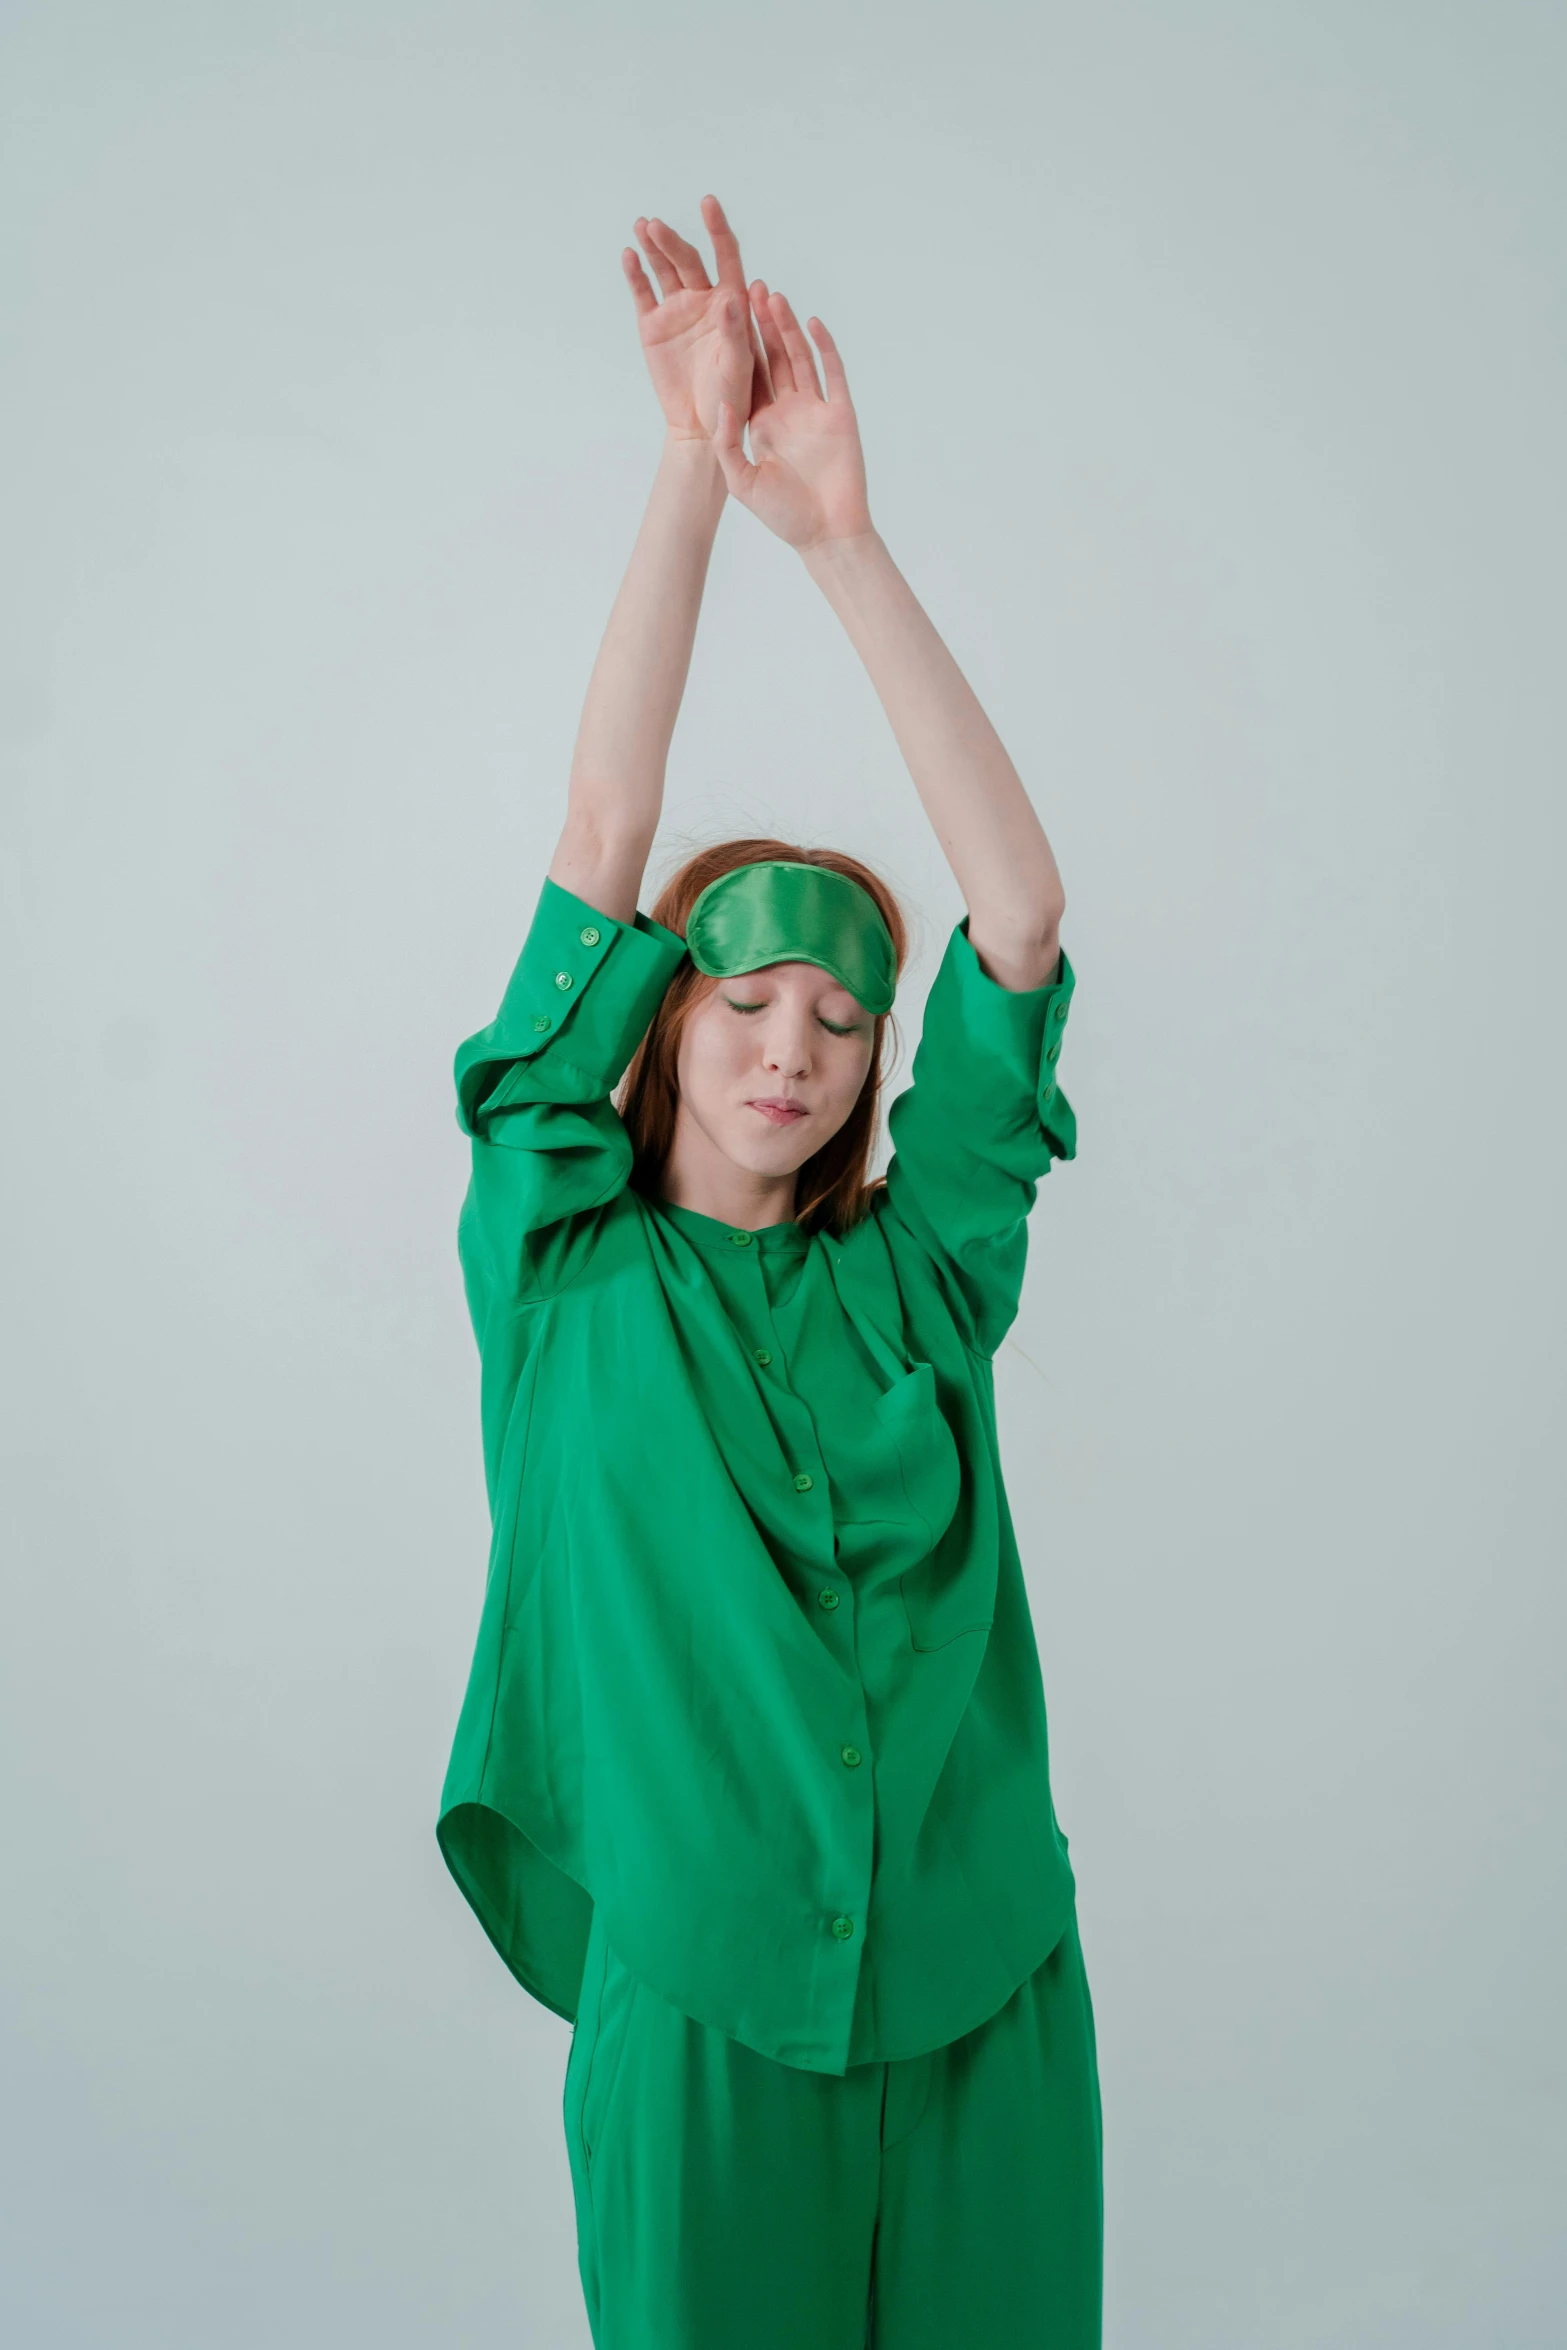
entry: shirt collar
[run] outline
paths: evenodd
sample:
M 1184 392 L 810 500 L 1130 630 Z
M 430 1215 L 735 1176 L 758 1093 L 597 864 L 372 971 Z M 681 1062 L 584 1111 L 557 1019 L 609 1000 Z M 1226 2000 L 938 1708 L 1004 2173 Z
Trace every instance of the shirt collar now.
M 811 1236 L 795 1221 L 785 1221 L 750 1231 L 746 1240 L 738 1243 L 732 1235 L 744 1229 L 660 1197 L 650 1203 L 658 1214 L 675 1225 L 698 1247 L 737 1256 L 748 1246 L 767 1254 L 804 1255 L 811 1247 Z

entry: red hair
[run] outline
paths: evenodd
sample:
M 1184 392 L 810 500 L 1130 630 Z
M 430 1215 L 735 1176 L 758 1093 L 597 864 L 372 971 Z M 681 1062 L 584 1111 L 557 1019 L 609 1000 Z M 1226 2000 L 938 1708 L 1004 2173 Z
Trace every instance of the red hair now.
M 678 1055 L 684 1025 L 694 1007 L 720 983 L 687 961 L 678 968 L 622 1080 L 617 1105 L 633 1145 L 632 1185 L 647 1195 L 654 1195 L 674 1137 L 679 1096 Z M 795 1220 L 810 1230 L 844 1231 L 867 1215 L 882 1179 L 870 1180 L 868 1170 L 877 1129 L 887 1013 L 875 1017 L 869 1070 L 859 1095 L 843 1125 L 797 1171 Z M 908 950 L 908 931 L 895 896 L 880 878 L 851 855 L 832 850 L 803 848 L 774 839 L 738 839 L 715 844 L 692 855 L 665 884 L 651 910 L 653 919 L 683 938 L 690 912 L 702 890 L 724 873 L 752 862 L 783 860 L 812 864 L 843 874 L 864 888 L 879 908 L 893 941 L 900 976 Z

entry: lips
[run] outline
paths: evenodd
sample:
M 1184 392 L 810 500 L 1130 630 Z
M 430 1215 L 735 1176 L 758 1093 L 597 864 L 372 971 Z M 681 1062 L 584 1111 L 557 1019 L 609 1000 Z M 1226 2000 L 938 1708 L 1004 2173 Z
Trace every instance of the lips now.
M 808 1114 L 804 1104 L 779 1097 L 756 1097 L 747 1104 L 777 1126 L 793 1124 Z

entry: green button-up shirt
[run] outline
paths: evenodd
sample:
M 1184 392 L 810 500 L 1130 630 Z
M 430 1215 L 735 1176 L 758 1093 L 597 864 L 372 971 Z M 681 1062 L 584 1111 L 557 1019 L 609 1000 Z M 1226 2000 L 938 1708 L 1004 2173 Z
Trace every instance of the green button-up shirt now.
M 784 2063 L 828 2072 L 939 2047 L 990 2016 L 1054 1946 L 1072 1907 L 1074 1880 L 1051 1804 L 1042 1678 L 997 1449 L 990 1357 L 1016 1314 L 1035 1187 L 1054 1159 L 1075 1155 L 1075 1124 L 1055 1073 L 1074 977 L 1065 955 L 1052 985 L 1010 992 L 985 975 L 960 921 L 931 986 L 910 1084 L 888 1114 L 892 1158 L 871 1215 L 843 1237 L 782 1223 L 752 1234 L 630 1188 L 630 1141 L 609 1098 L 685 951 L 680 937 L 641 914 L 622 925 L 548 879 L 499 1016 L 457 1053 L 458 1113 L 473 1153 L 458 1241 L 480 1358 L 484 1451 L 494 1533 L 478 1643 L 442 1800 L 438 1835 L 453 1873 L 514 1974 L 548 2007 L 574 2017 L 593 1902 L 630 1970 L 682 2010 Z

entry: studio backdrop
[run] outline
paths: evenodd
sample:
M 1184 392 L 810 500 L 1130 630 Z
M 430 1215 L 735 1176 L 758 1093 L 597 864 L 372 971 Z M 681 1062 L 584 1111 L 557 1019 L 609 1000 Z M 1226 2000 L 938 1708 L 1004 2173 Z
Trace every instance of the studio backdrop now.
M 586 2349 L 559 2104 L 570 2030 L 516 1989 L 446 1877 L 433 1824 L 481 1596 L 489 1529 L 454 1224 L 467 1175 L 450 1063 L 500 999 L 558 833 L 580 702 L 661 438 L 618 257 L 642 212 L 700 236 L 700 196 L 720 193 L 754 270 L 836 334 L 862 419 L 874 520 L 991 714 L 1052 837 L 1067 887 L 1078 1155 L 1040 1187 L 1021 1315 L 997 1359 L 998 1407 L 1100 2031 L 1111 2350 L 1554 2350 L 1567 2330 L 1563 1860 L 1562 623 L 1566 19 L 1535 0 L 825 7 L 264 0 L 10 0 L 0 41 L 8 369 L 0 910 L 5 1288 L 0 2334 L 23 2350 Z M 915 925 L 895 1094 L 957 897 L 861 667 L 796 560 L 732 501 L 722 521 L 645 904 L 693 845 L 744 830 L 848 849 L 887 876 Z

